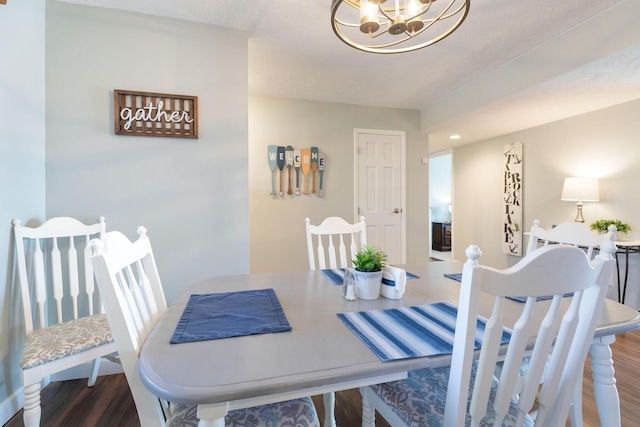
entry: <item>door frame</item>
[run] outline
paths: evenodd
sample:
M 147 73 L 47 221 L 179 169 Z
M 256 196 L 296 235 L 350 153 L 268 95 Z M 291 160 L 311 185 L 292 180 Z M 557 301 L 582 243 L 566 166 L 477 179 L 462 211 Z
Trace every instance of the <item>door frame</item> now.
M 375 129 L 354 128 L 353 148 L 354 160 L 354 191 L 353 196 L 354 200 L 353 209 L 353 214 L 354 222 L 359 221 L 359 174 L 358 145 L 358 138 L 359 134 L 368 134 L 391 135 L 400 136 L 401 146 L 401 200 L 400 212 L 401 218 L 400 223 L 402 240 L 401 251 L 401 263 L 406 263 L 406 250 L 407 246 L 406 235 L 406 131 L 381 130 Z

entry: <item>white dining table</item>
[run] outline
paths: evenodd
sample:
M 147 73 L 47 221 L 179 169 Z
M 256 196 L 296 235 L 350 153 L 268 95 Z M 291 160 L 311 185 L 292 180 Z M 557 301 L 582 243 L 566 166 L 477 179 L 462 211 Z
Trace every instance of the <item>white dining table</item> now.
M 145 385 L 152 394 L 171 402 L 197 405 L 201 427 L 224 427 L 224 415 L 231 410 L 406 378 L 408 371 L 433 366 L 441 366 L 450 362 L 450 356 L 421 357 L 383 362 L 350 330 L 337 318 L 337 313 L 421 305 L 447 301 L 457 305 L 459 283 L 443 276 L 447 273 L 462 272 L 462 263 L 441 261 L 401 266 L 419 277 L 407 280 L 405 296 L 397 300 L 385 299 L 347 301 L 341 297 L 341 286 L 332 284 L 326 276 L 319 271 L 254 274 L 214 277 L 189 286 L 170 305 L 142 347 L 139 359 L 139 373 Z M 169 342 L 191 294 L 203 294 L 262 289 L 273 288 L 291 326 L 291 331 L 176 344 Z M 596 398 L 602 426 L 620 426 L 620 404 L 616 387 L 610 346 L 618 333 L 640 329 L 639 312 L 612 300 L 607 300 L 590 349 Z M 508 301 L 505 310 L 505 322 L 509 327 L 514 321 L 521 303 Z M 481 301 L 480 314 L 489 316 L 490 304 L 487 296 L 486 305 Z

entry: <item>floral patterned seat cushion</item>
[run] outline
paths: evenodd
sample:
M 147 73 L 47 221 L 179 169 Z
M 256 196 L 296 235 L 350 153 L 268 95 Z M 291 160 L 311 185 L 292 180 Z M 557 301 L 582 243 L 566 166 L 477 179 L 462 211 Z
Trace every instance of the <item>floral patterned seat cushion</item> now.
M 225 427 L 320 427 L 315 407 L 309 397 L 239 410 L 230 411 L 225 418 Z M 167 427 L 197 427 L 199 422 L 197 415 L 197 406 L 180 404 L 174 404 L 171 417 L 167 422 Z
M 102 313 L 77 319 L 35 330 L 27 336 L 21 361 L 20 366 L 24 370 L 99 346 L 113 341 L 112 335 L 106 315 Z
M 429 368 L 409 372 L 407 379 L 370 386 L 374 391 L 409 427 L 441 427 L 444 423 L 444 410 L 450 370 L 448 366 L 439 368 Z M 516 405 L 513 401 L 507 415 L 503 421 L 502 426 L 515 426 L 516 414 Z M 487 427 L 492 427 L 495 414 L 492 409 L 489 409 L 485 418 L 481 421 L 480 426 Z M 524 422 L 524 426 L 533 426 L 534 420 L 527 415 Z M 490 403 L 493 399 L 497 384 L 494 380 L 494 386 L 491 392 Z M 467 415 L 466 425 L 470 425 L 471 417 Z M 472 374 L 472 383 L 475 376 L 475 365 Z

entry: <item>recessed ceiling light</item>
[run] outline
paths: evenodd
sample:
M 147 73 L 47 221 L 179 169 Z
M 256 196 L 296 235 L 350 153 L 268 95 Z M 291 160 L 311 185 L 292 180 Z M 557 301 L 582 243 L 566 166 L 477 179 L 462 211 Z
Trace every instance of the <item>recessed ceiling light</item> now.
M 461 138 L 461 135 L 455 134 L 453 136 L 452 134 L 449 138 L 453 140 L 456 140 Z

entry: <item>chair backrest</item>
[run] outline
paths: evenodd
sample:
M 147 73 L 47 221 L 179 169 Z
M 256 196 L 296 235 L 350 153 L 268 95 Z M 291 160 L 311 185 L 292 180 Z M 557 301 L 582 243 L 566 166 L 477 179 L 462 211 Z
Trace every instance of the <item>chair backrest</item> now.
M 556 243 L 563 244 L 567 244 L 581 247 L 587 250 L 587 255 L 589 259 L 593 259 L 593 249 L 598 248 L 606 241 L 614 241 L 616 237 L 616 230 L 615 225 L 611 225 L 608 232 L 604 234 L 594 234 L 587 225 L 577 222 L 568 222 L 559 224 L 550 229 L 541 228 L 538 220 L 535 219 L 530 231 L 526 254 L 530 253 L 541 245 L 545 246 Z
M 36 329 L 100 312 L 101 304 L 95 286 L 93 271 L 90 259 L 89 242 L 91 238 L 100 238 L 105 232 L 105 219 L 101 216 L 96 224 L 87 225 L 71 217 L 54 217 L 35 228 L 22 226 L 19 219 L 12 220 L 17 258 L 17 267 L 27 334 Z
M 139 376 L 137 367 L 139 354 L 142 346 L 167 307 L 163 290 L 150 243 L 143 226 L 138 229 L 139 238 L 133 244 L 122 233 L 115 231 L 106 233 L 102 240 L 91 240 L 92 261 L 97 282 L 122 365 L 133 396 L 142 427 L 164 425 L 164 412 L 159 400 L 145 388 Z
M 485 416 L 500 350 L 503 331 L 502 309 L 505 304 L 520 304 L 521 310 L 512 330 L 492 407 L 497 415 L 492 424 L 500 426 L 514 395 L 518 396 L 518 417 L 521 422 L 537 400 L 538 408 L 536 426 L 564 426 L 576 382 L 583 373 L 578 367 L 583 366 L 605 298 L 607 287 L 615 265 L 612 255 L 616 249 L 612 241 L 608 241 L 601 246 L 600 254 L 591 263 L 581 249 L 565 245 L 551 245 L 532 252 L 510 269 L 498 270 L 478 264 L 481 251 L 474 244 L 466 250 L 467 259 L 463 271 L 451 369 L 445 411 L 445 426 L 464 426 L 474 354 L 474 342 L 480 335 L 482 342 L 471 399 L 469 414 L 475 422 Z M 482 291 L 492 296 L 493 308 L 484 332 L 476 332 L 479 305 L 487 302 Z M 525 355 L 531 355 L 528 367 L 523 373 L 520 368 Z M 504 299 L 510 297 L 528 297 L 524 303 Z M 564 300 L 563 296 L 571 293 L 574 297 Z M 552 300 L 541 298 L 547 296 L 553 296 Z
M 319 225 L 311 225 L 309 217 L 305 219 L 309 265 L 311 270 L 322 269 L 348 268 L 352 266 L 352 260 L 362 245 L 366 245 L 366 229 L 365 218 L 361 215 L 359 223 L 351 224 L 339 217 L 328 217 Z M 328 255 L 329 263 L 325 263 Z

